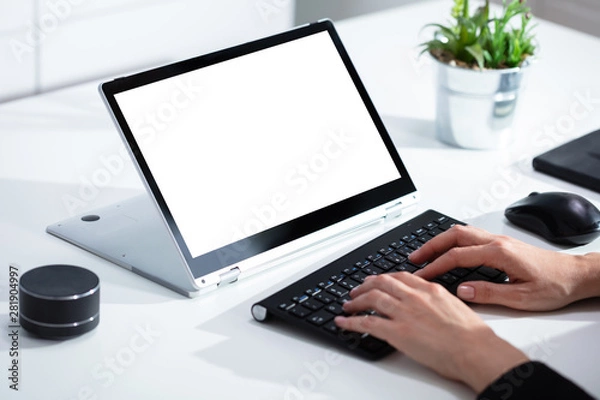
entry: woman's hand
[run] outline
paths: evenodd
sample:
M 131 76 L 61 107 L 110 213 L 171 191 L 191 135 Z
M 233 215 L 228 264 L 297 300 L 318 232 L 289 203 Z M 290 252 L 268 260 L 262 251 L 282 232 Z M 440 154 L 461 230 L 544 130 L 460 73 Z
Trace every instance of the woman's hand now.
M 363 333 L 368 333 L 385 341 L 414 360 L 434 370 L 444 377 L 465 382 L 477 392 L 481 391 L 503 373 L 515 366 L 527 361 L 527 357 L 519 350 L 495 335 L 489 326 L 465 304 L 441 286 L 405 272 L 368 277 L 363 284 L 351 291 L 351 300 L 344 304 L 344 310 L 350 314 L 373 309 L 378 315 L 342 317 L 336 317 L 336 324 L 342 328 Z
M 410 255 L 410 260 L 418 264 L 430 262 L 426 267 L 414 274 L 426 279 L 431 279 L 456 267 L 475 267 L 484 265 L 504 271 L 509 277 L 510 283 L 502 284 L 479 281 L 470 281 L 458 286 L 457 295 L 463 300 L 476 303 L 489 303 L 498 304 L 521 310 L 551 310 L 560 308 L 574 301 L 600 295 L 600 254 L 590 254 L 583 256 L 576 256 L 538 248 L 509 237 L 496 235 L 471 226 L 456 226 L 430 240 Z

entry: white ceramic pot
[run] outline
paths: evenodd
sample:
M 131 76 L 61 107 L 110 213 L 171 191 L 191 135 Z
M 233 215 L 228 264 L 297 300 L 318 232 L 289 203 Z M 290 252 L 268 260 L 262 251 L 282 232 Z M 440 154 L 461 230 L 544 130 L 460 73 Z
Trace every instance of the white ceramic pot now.
M 511 142 L 513 131 L 512 127 L 520 89 L 526 74 L 529 69 L 529 64 L 519 67 L 508 69 L 479 71 L 462 68 L 443 63 L 434 58 L 438 71 L 437 76 L 438 82 L 436 112 L 436 132 L 438 139 L 446 143 L 464 148 L 477 149 L 496 149 L 505 147 Z

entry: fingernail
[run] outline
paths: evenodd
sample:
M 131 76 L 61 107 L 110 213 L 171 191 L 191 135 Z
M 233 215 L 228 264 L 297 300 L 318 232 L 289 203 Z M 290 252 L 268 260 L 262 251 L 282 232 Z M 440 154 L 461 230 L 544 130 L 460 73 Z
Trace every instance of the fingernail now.
M 457 290 L 457 294 L 460 298 L 468 300 L 474 299 L 475 295 L 475 290 L 472 286 L 464 285 L 460 285 Z

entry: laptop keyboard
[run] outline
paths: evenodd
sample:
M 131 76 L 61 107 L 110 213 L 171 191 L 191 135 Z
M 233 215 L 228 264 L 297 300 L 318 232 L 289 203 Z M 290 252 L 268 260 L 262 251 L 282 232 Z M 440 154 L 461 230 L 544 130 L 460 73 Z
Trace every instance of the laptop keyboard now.
M 334 322 L 334 316 L 345 315 L 341 305 L 349 299 L 349 291 L 362 283 L 367 276 L 403 271 L 413 273 L 425 266 L 411 263 L 408 259 L 408 255 L 432 238 L 457 224 L 463 223 L 433 210 L 428 210 L 356 249 L 252 306 L 252 313 L 255 319 L 262 322 L 274 318 L 283 321 L 296 329 L 311 333 L 331 342 L 349 349 L 357 354 L 370 359 L 379 359 L 395 350 L 387 343 L 369 335 L 339 329 Z M 474 268 L 456 268 L 432 280 L 440 284 L 456 295 L 456 288 L 464 281 L 483 280 L 500 283 L 507 281 L 507 275 L 496 269 L 483 266 Z

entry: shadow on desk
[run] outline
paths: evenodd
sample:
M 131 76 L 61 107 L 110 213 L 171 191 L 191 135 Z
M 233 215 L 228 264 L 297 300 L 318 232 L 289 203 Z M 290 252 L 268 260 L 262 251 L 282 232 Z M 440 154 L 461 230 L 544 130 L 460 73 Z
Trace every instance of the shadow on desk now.
M 315 338 L 276 321 L 265 324 L 256 322 L 249 316 L 252 299 L 198 326 L 198 330 L 218 335 L 225 340 L 205 348 L 194 351 L 190 354 L 217 368 L 225 369 L 242 379 L 271 385 L 269 398 L 317 398 L 367 398 L 386 399 L 397 398 L 401 392 L 411 398 L 474 398 L 474 393 L 465 385 L 447 380 L 399 353 L 394 353 L 378 361 L 367 361 L 338 348 L 331 347 L 330 343 Z M 600 389 L 595 379 L 594 364 L 600 353 L 589 341 L 600 336 L 600 323 L 590 317 L 591 313 L 600 312 L 600 298 L 574 304 L 562 310 L 548 313 L 522 312 L 494 306 L 475 306 L 476 311 L 492 316 L 488 320 L 511 320 L 515 318 L 539 318 L 532 331 L 518 323 L 513 325 L 524 331 L 513 331 L 514 336 L 527 338 L 527 344 L 521 347 L 531 357 L 545 362 L 571 378 L 596 395 Z M 566 323 L 570 324 L 568 329 L 554 336 L 545 336 L 544 330 L 546 326 L 556 326 Z M 253 300 L 258 300 L 269 293 L 264 293 Z M 331 364 L 332 353 L 337 361 Z
M 358 357 L 341 348 L 333 347 L 330 343 L 302 332 L 297 332 L 287 325 L 274 321 L 264 324 L 254 321 L 250 314 L 250 304 L 268 295 L 270 291 L 262 294 L 197 327 L 201 331 L 209 332 L 227 338 L 219 343 L 193 353 L 196 357 L 218 368 L 225 368 L 240 378 L 277 384 L 277 388 L 271 388 L 272 394 L 268 398 L 289 399 L 362 398 L 385 399 L 397 398 L 402 393 L 412 398 L 472 398 L 474 394 L 465 385 L 443 379 L 435 373 L 397 352 L 377 361 L 368 361 Z

